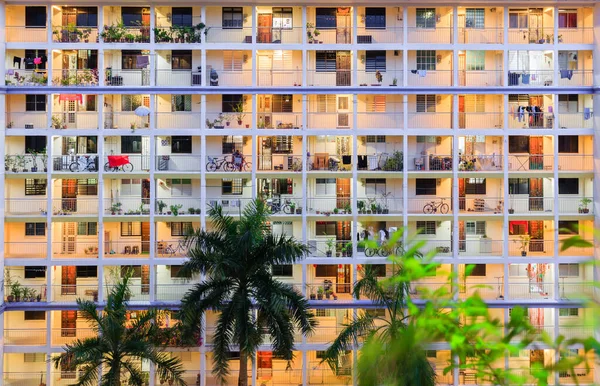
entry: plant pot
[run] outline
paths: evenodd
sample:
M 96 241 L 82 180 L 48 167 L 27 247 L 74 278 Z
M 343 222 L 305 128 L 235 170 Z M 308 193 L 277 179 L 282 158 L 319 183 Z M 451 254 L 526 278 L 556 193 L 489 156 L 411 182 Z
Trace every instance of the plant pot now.
M 302 214 L 302 208 L 297 208 L 295 212 L 296 212 L 297 216 L 298 215 Z
M 352 257 L 353 254 L 351 250 L 347 252 L 347 257 Z
M 12 295 L 8 295 L 7 298 L 7 302 L 14 302 L 14 296 Z
M 342 257 L 347 257 L 347 252 L 342 252 Z
M 173 213 L 171 211 L 167 211 L 167 215 L 171 215 Z
M 521 255 L 522 257 L 526 257 L 527 255 L 527 251 L 521 251 Z
M 326 251 L 326 257 L 332 257 L 332 251 Z
M 331 294 L 327 293 L 326 295 L 326 299 L 329 300 L 331 299 Z
M 230 127 L 228 126 L 230 126 L 230 122 L 226 122 L 226 126 Z
M 45 166 L 44 171 L 45 172 L 49 171 L 48 170 Z
M 242 125 L 243 121 L 241 120 L 239 120 L 237 121 L 238 125 Z
M 383 209 L 382 214 L 389 214 L 389 209 Z
M 310 294 L 309 296 L 310 300 L 316 300 L 316 295 L 314 294 Z
M 338 300 L 338 296 L 334 294 L 335 295 L 331 295 L 333 296 L 333 300 L 336 301 Z
M 17 169 L 15 168 L 13 168 L 11 169 L 13 173 L 17 173 Z
M 251 125 L 247 124 L 245 126 L 246 128 L 250 128 L 248 127 Z
M 38 171 L 38 168 L 36 167 L 32 167 L 31 170 L 31 172 L 35 172 L 34 173 Z
M 372 211 L 371 210 L 367 210 L 366 213 L 367 214 L 372 214 Z
M 508 213 L 510 214 L 514 214 L 514 209 L 508 209 Z
M 323 300 L 323 294 L 317 294 L 317 300 Z
M 582 210 L 584 211 L 582 212 L 586 214 L 589 213 L 589 208 L 585 208 Z

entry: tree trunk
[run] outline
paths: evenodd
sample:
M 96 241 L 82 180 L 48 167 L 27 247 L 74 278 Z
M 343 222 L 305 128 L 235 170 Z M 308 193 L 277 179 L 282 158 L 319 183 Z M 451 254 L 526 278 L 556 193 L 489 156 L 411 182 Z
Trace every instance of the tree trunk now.
M 238 386 L 248 386 L 248 368 L 247 370 L 248 358 L 246 352 L 241 350 L 240 353 L 240 363 L 239 367 Z

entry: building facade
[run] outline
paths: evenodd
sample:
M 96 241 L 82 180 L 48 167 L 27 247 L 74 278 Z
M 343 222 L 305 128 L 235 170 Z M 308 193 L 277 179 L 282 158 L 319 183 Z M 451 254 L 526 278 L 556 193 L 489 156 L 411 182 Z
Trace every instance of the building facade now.
M 118 4 L 0 2 L 0 46 L 5 58 L 0 64 L 0 122 L 5 168 L 0 170 L 1 218 L 0 271 L 3 275 L 0 358 L 3 368 L 2 386 L 67 385 L 78 375 L 68 369 L 54 369 L 45 359 L 61 351 L 63 344 L 94 333 L 76 311 L 77 297 L 102 302 L 114 282 L 126 269 L 134 272 L 131 304 L 134 309 L 175 307 L 192 282 L 177 275 L 187 253 L 180 241 L 189 227 L 212 229 L 206 211 L 216 202 L 236 217 L 251 199 L 261 196 L 273 206 L 272 232 L 290 234 L 310 245 L 311 254 L 298 265 L 277 267 L 277 277 L 297 287 L 317 310 L 318 334 L 298 340 L 292 371 L 264 345 L 251 369 L 255 385 L 341 385 L 357 383 L 352 367 L 358 353 L 355 349 L 340 358 L 341 370 L 335 373 L 320 361 L 326 346 L 358 312 L 375 312 L 367 301 L 352 300 L 350 294 L 364 264 L 377 264 L 382 277 L 392 272 L 381 249 L 364 248 L 363 240 L 378 240 L 403 227 L 437 253 L 441 273 L 415 286 L 445 286 L 442 270 L 457 272 L 461 297 L 479 290 L 500 320 L 509 320 L 511 307 L 524 306 L 533 325 L 553 335 L 588 336 L 594 332 L 578 297 L 592 294 L 593 270 L 582 264 L 594 258 L 594 249 L 577 248 L 561 251 L 560 240 L 575 234 L 592 241 L 597 199 L 594 102 L 599 83 L 600 6 L 592 1 L 526 3 L 506 0 L 469 3 L 434 1 L 423 6 L 410 2 L 308 4 L 211 4 L 170 2 Z M 209 313 L 202 347 L 169 349 L 184 362 L 188 385 L 215 385 L 210 350 L 213 315 Z M 465 385 L 478 383 L 472 372 L 441 373 L 451 354 L 442 342 L 427 351 L 442 385 Z M 524 351 L 498 364 L 527 374 L 532 362 L 553 363 L 557 354 L 542 347 Z M 555 385 L 574 384 L 569 374 L 557 373 L 549 382 Z M 597 373 L 580 370 L 582 384 L 592 384 Z M 162 384 L 145 363 L 150 385 Z M 465 265 L 476 264 L 474 271 L 465 276 Z

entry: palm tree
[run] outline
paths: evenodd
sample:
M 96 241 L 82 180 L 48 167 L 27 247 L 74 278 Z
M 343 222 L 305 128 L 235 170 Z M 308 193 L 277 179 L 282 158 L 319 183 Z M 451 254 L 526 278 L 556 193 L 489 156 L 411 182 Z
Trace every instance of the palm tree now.
M 180 317 L 183 336 L 195 336 L 202 331 L 202 316 L 208 309 L 219 312 L 213 339 L 214 373 L 221 383 L 229 372 L 228 351 L 240 351 L 238 386 L 248 386 L 247 360 L 253 358 L 258 347 L 264 340 L 265 332 L 272 337 L 272 346 L 274 354 L 291 362 L 293 358 L 295 328 L 299 328 L 305 336 L 313 332 L 317 321 L 309 310 L 307 300 L 289 285 L 274 279 L 270 268 L 275 265 L 292 264 L 304 257 L 308 250 L 306 246 L 298 242 L 292 237 L 272 234 L 267 225 L 269 211 L 264 202 L 258 199 L 248 204 L 238 220 L 224 214 L 220 206 L 211 207 L 209 215 L 215 231 L 195 230 L 187 237 L 190 259 L 184 265 L 181 272 L 185 275 L 202 273 L 206 279 L 195 285 L 182 299 Z
M 436 378 L 435 371 L 427 359 L 424 349 L 415 338 L 414 326 L 409 323 L 410 317 L 406 311 L 406 298 L 410 292 L 409 282 L 402 280 L 393 280 L 401 274 L 401 269 L 394 267 L 392 278 L 382 281 L 378 279 L 376 270 L 371 265 L 366 265 L 361 268 L 363 276 L 354 286 L 353 295 L 357 300 L 362 296 L 369 298 L 379 308 L 386 309 L 386 315 L 380 316 L 376 313 L 366 312 L 359 314 L 353 322 L 347 324 L 325 352 L 324 360 L 336 374 L 339 369 L 339 359 L 344 352 L 363 342 L 360 358 L 358 362 L 358 384 L 365 385 L 434 386 Z
M 102 370 L 101 386 L 119 386 L 122 382 L 130 385 L 141 386 L 146 383 L 140 364 L 143 359 L 156 365 L 156 372 L 159 378 L 181 386 L 186 385 L 182 378 L 183 370 L 180 361 L 161 350 L 163 344 L 159 341 L 160 329 L 156 323 L 157 311 L 152 309 L 138 313 L 138 318 L 133 320 L 127 326 L 127 301 L 131 294 L 129 288 L 129 274 L 118 281 L 108 295 L 104 311 L 99 311 L 95 303 L 78 299 L 77 303 L 80 311 L 93 327 L 98 336 L 76 341 L 65 346 L 62 354 L 53 358 L 55 368 L 79 369 L 79 377 L 75 385 L 80 386 L 98 386 L 98 376 Z

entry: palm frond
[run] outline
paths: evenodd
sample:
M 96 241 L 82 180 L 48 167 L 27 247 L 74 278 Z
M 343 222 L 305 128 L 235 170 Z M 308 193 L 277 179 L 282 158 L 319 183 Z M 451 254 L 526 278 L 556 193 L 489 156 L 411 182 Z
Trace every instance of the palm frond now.
M 334 341 L 331 344 L 325 352 L 322 362 L 326 362 L 334 372 L 337 372 L 339 365 L 338 361 L 341 355 L 347 351 L 352 349 L 359 344 L 359 338 L 368 336 L 374 327 L 374 321 L 372 315 L 365 313 L 353 321 L 345 326 Z

